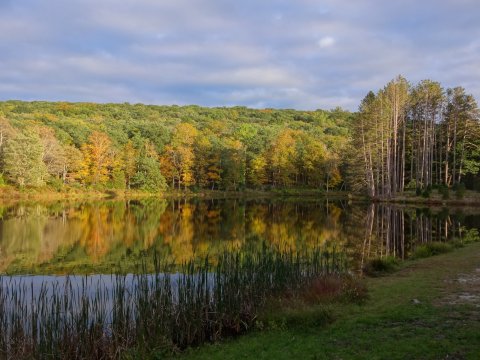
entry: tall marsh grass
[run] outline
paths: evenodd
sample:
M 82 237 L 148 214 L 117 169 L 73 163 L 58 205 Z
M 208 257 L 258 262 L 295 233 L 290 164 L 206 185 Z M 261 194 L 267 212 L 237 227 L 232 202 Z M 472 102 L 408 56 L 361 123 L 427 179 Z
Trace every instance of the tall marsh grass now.
M 187 347 L 214 341 L 225 336 L 239 334 L 246 331 L 254 325 L 258 313 L 270 298 L 289 292 L 299 291 L 320 276 L 343 273 L 346 269 L 345 257 L 340 252 L 317 249 L 308 252 L 292 251 L 279 251 L 265 247 L 258 253 L 226 252 L 213 262 L 206 258 L 201 263 L 191 262 L 182 265 L 180 271 L 174 274 L 166 274 L 157 258 L 153 259 L 155 271 L 151 274 L 144 265 L 140 274 L 97 277 L 68 277 L 62 281 L 40 281 L 11 277 L 0 278 L 0 358 L 13 359 L 33 358 L 38 359 L 115 359 L 123 357 L 132 351 L 141 358 L 151 353 L 171 353 Z

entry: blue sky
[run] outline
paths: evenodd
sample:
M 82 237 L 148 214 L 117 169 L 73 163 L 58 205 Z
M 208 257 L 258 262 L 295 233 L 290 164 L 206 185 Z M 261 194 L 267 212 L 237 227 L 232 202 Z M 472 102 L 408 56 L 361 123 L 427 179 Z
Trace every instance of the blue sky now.
M 330 109 L 337 106 L 356 111 L 359 102 L 369 90 L 376 90 L 400 73 L 413 83 L 426 78 L 440 81 L 445 87 L 462 86 L 480 100 L 480 2 L 476 0 L 412 0 L 392 1 L 370 0 L 290 0 L 28 0 L 0 0 L 0 99 L 85 101 L 218 106 L 242 105 L 260 108 Z

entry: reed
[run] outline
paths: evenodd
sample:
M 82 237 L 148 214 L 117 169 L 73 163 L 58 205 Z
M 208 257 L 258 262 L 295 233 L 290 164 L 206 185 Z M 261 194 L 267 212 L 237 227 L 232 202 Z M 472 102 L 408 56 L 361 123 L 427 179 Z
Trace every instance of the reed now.
M 270 298 L 302 290 L 321 276 L 346 272 L 346 257 L 340 252 L 318 248 L 308 251 L 282 251 L 264 246 L 258 253 L 236 252 L 225 252 L 213 262 L 207 257 L 200 262 L 194 261 L 183 264 L 177 273 L 164 273 L 165 266 L 157 257 L 153 257 L 154 273 L 147 271 L 146 263 L 142 265 L 138 274 L 89 277 L 68 277 L 63 280 L 37 282 L 13 277 L 0 277 L 0 358 L 13 359 L 33 358 L 38 359 L 118 359 L 133 349 L 139 356 L 146 356 L 150 353 L 170 353 L 206 342 L 213 342 L 223 337 L 242 333 L 250 329 L 254 324 L 259 312 Z

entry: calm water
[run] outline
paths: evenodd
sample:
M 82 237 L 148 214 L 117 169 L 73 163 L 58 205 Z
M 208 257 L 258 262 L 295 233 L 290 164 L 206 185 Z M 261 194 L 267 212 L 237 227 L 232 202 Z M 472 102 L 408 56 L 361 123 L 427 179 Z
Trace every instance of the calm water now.
M 470 236 L 480 225 L 480 210 L 471 209 L 411 208 L 398 206 L 349 204 L 345 201 L 285 200 L 181 200 L 171 201 L 152 199 L 143 201 L 105 201 L 74 203 L 36 204 L 17 204 L 0 207 L 0 273 L 25 274 L 106 273 L 132 271 L 141 258 L 153 251 L 177 263 L 207 255 L 213 257 L 226 249 L 258 249 L 265 242 L 279 246 L 298 249 L 311 247 L 321 244 L 347 252 L 353 268 L 358 268 L 366 259 L 383 255 L 406 257 L 421 243 L 433 241 L 449 241 Z

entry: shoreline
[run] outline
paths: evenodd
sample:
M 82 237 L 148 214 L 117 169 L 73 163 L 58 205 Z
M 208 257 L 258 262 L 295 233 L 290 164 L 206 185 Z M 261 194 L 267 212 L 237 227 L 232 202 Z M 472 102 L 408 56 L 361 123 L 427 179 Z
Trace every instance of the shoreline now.
M 277 359 L 304 358 L 325 359 L 340 358 L 344 359 L 383 358 L 401 359 L 408 358 L 442 359 L 451 358 L 476 358 L 480 344 L 478 314 L 480 291 L 478 286 L 480 259 L 480 243 L 476 242 L 450 252 L 421 259 L 408 260 L 392 273 L 377 277 L 368 277 L 364 280 L 370 296 L 364 304 L 341 303 L 304 307 L 295 315 L 300 318 L 316 316 L 328 311 L 333 317 L 332 322 L 319 326 L 312 326 L 296 323 L 290 326 L 279 326 L 265 330 L 255 330 L 245 335 L 190 349 L 173 357 L 179 359 L 234 359 L 238 358 Z
M 480 205 L 480 192 L 467 191 L 462 198 L 454 198 L 444 199 L 436 193 L 427 198 L 407 192 L 390 198 L 372 198 L 365 195 L 344 191 L 333 191 L 327 192 L 315 189 L 279 189 L 263 190 L 247 189 L 239 191 L 224 190 L 178 191 L 170 191 L 154 193 L 148 192 L 127 190 L 123 191 L 109 190 L 81 190 L 69 188 L 65 191 L 58 191 L 48 188 L 19 190 L 10 186 L 0 187 L 0 203 L 31 201 L 53 202 L 58 201 L 71 201 L 120 200 L 163 199 L 169 200 L 174 199 L 250 199 L 254 198 L 263 199 L 312 198 L 332 200 L 345 200 L 356 203 L 366 203 L 387 204 L 434 207 L 461 206 L 467 207 Z
M 311 189 L 286 189 L 260 190 L 248 189 L 240 191 L 223 190 L 181 191 L 170 191 L 154 193 L 141 191 L 89 190 L 78 191 L 77 189 L 69 189 L 66 191 L 55 191 L 51 189 L 27 189 L 23 191 L 10 187 L 0 188 L 0 202 L 17 201 L 59 201 L 64 200 L 68 201 L 73 200 L 127 200 L 155 198 L 164 199 L 229 199 L 252 198 L 291 198 L 298 197 L 338 199 L 342 199 L 356 201 L 368 201 L 366 197 L 347 192 L 333 191 L 327 193 L 319 190 Z
M 480 205 L 480 192 L 470 190 L 466 190 L 464 195 L 457 198 L 453 192 L 448 199 L 444 199 L 441 194 L 437 193 L 436 191 L 428 197 L 419 196 L 411 192 L 405 192 L 394 197 L 388 198 L 371 198 L 370 200 L 375 203 L 399 204 L 412 205 L 441 206 L 475 206 Z

